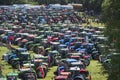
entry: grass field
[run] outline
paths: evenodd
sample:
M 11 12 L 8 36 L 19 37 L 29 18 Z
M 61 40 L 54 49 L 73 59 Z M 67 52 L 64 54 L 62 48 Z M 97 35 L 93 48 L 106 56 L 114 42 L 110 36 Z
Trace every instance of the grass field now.
M 107 80 L 107 74 L 103 74 L 101 68 L 102 68 L 101 64 L 97 61 L 92 60 L 91 63 L 87 68 L 87 69 L 90 73 L 92 77 L 92 80 Z M 3 72 L 1 76 L 1 77 L 5 77 L 7 73 L 14 71 L 18 71 L 17 70 L 13 70 L 11 66 L 6 62 L 1 60 L 2 56 L 2 54 L 3 54 L 7 51 L 9 50 L 5 47 L 0 47 L 0 64 L 2 64 L 2 70 L 3 68 L 2 72 Z M 47 74 L 46 78 L 42 79 L 37 79 L 40 80 L 53 80 L 54 74 L 53 73 L 56 69 L 58 67 L 55 66 L 50 68 L 49 69 L 49 70 Z

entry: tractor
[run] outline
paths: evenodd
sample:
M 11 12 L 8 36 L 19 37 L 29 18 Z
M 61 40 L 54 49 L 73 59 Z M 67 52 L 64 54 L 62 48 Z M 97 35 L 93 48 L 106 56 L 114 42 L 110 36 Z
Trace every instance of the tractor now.
M 20 69 L 18 76 L 21 80 L 37 80 L 37 78 L 36 73 L 29 68 L 23 68 L 25 69 Z
M 48 57 L 46 57 L 40 54 L 35 54 L 33 57 L 33 62 L 35 66 L 34 65 L 35 69 L 36 73 L 37 73 L 37 77 L 40 78 L 44 78 L 46 76 L 48 69 Z
M 31 50 L 31 47 L 35 46 L 34 45 L 39 43 L 40 45 L 42 37 L 40 36 L 36 37 L 35 37 L 33 41 L 30 41 L 25 44 L 26 48 L 29 50 Z
M 48 64 L 42 61 L 42 59 L 36 59 L 34 60 L 35 70 L 38 78 L 44 78 L 46 76 L 48 69 Z
M 82 53 L 68 53 L 67 56 L 69 58 L 76 59 L 81 61 L 86 65 L 84 66 L 88 66 L 90 63 L 90 56 L 88 55 L 86 55 Z
M 79 68 L 81 67 L 75 66 L 74 67 L 70 67 L 69 70 L 70 71 L 72 75 L 72 79 L 75 80 L 90 80 L 90 76 L 88 71 L 84 69 Z
M 48 54 L 49 66 L 53 66 L 58 64 L 61 58 L 61 56 L 59 52 L 55 50 L 53 51 L 49 51 Z
M 7 79 L 8 80 L 18 80 L 18 73 L 13 72 L 9 72 L 11 73 L 8 73 L 6 77 Z
M 9 62 L 13 67 L 18 68 L 20 65 L 20 67 L 23 66 L 24 63 L 26 63 L 30 61 L 30 54 L 28 53 L 26 49 L 22 48 L 19 48 L 15 50 L 13 54 L 9 56 L 8 60 L 8 64 Z

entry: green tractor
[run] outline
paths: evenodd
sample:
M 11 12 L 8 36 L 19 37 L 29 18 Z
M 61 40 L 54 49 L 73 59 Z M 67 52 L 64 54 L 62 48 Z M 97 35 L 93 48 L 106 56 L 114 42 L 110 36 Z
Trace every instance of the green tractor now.
M 8 80 L 18 80 L 18 73 L 13 72 L 9 72 L 11 73 L 8 73 L 6 77 L 7 79 Z M 4 79 L 3 78 L 3 80 L 4 80 Z
M 28 50 L 32 49 L 30 48 L 34 46 L 34 44 L 41 43 L 42 36 L 37 36 L 39 37 L 35 37 L 33 41 L 30 41 L 25 44 L 25 46 Z
M 37 80 L 37 78 L 36 73 L 29 68 L 23 68 L 25 69 L 20 69 L 18 76 L 21 80 Z
M 28 63 L 30 60 L 30 53 L 28 53 L 26 49 L 22 48 L 17 48 L 19 49 L 16 49 L 15 53 L 11 55 L 9 59 L 9 63 L 15 68 L 19 68 L 19 67 L 23 66 L 24 63 Z
M 48 57 L 46 57 L 40 54 L 35 54 L 33 57 L 33 61 L 35 66 L 35 70 L 38 78 L 44 78 L 46 76 L 48 69 Z
M 40 54 L 34 54 L 33 59 L 33 61 L 37 59 L 41 59 L 44 63 L 48 63 L 48 56 L 44 56 Z
M 53 51 L 49 51 L 48 54 L 49 59 L 48 57 L 49 61 L 47 62 L 49 62 L 49 66 L 53 66 L 58 64 L 61 58 L 61 56 L 59 52 L 55 50 Z
M 36 53 L 37 53 L 38 47 L 39 46 L 41 46 L 41 44 L 39 43 L 35 44 L 33 44 L 32 47 L 32 51 Z
M 44 60 L 41 59 L 36 59 L 34 60 L 35 70 L 38 78 L 44 78 L 46 76 L 48 69 L 48 64 L 42 61 Z
M 25 48 L 28 50 L 30 50 L 30 45 L 34 43 L 33 41 L 30 41 L 25 44 Z

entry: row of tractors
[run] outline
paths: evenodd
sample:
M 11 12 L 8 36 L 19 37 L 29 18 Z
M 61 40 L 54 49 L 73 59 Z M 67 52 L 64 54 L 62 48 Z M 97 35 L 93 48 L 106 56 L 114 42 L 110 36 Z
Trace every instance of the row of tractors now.
M 17 77 L 22 80 L 37 80 L 37 78 L 45 78 L 50 67 L 57 66 L 57 67 L 56 71 L 52 74 L 54 74 L 54 80 L 91 80 L 91 76 L 89 72 L 89 71 L 86 70 L 86 67 L 89 66 L 91 58 L 92 59 L 99 60 L 101 53 L 101 47 L 100 45 L 104 43 L 107 39 L 103 34 L 104 28 L 100 28 L 91 26 L 82 27 L 80 24 L 74 23 L 69 22 L 73 20 L 70 20 L 76 18 L 79 23 L 78 19 L 77 18 L 79 17 L 79 21 L 80 19 L 82 24 L 82 18 L 78 16 L 74 11 L 73 9 L 72 11 L 66 10 L 61 11 L 53 10 L 45 10 L 35 9 L 31 8 L 33 9 L 27 9 L 26 12 L 28 11 L 29 15 L 27 13 L 23 13 L 21 9 L 15 11 L 11 11 L 10 19 L 5 17 L 5 19 L 8 19 L 7 21 L 13 25 L 5 25 L 10 27 L 0 29 L 0 38 L 1 42 L 5 44 L 9 51 L 4 54 L 3 53 L 2 59 L 8 62 L 13 68 L 14 69 L 18 69 L 18 73 L 9 73 L 7 76 L 8 80 L 15 80 L 18 78 Z M 60 20 L 66 20 L 67 18 L 66 24 L 65 24 L 61 22 L 59 23 L 51 22 L 51 24 L 43 23 L 37 23 L 37 17 L 39 13 L 39 11 L 42 13 L 42 11 L 47 14 L 42 14 L 41 13 L 42 18 L 40 17 L 39 17 L 41 21 L 43 17 L 49 21 L 48 19 L 52 20 L 55 19 L 60 18 Z M 51 16 L 46 15 L 51 11 L 55 13 L 59 13 L 62 15 L 54 14 L 54 17 L 50 15 Z M 18 48 L 14 48 L 13 44 L 14 45 L 20 47 Z M 34 54 L 30 52 L 33 50 Z M 3 12 L 2 14 L 7 14 Z M 14 24 L 11 22 L 14 21 Z M 11 19 L 13 20 L 11 21 L 8 20 L 12 20 Z
M 10 50 L 6 53 L 3 55 L 3 59 L 9 63 L 13 68 L 17 68 L 19 71 L 19 78 L 26 80 L 26 75 L 27 75 L 31 78 L 28 74 L 29 73 L 33 75 L 34 73 L 34 78 L 44 78 L 46 75 L 48 71 L 49 67 L 56 66 L 58 66 L 57 70 L 54 72 L 55 76 L 54 79 L 57 80 L 75 80 L 79 79 L 83 80 L 87 80 L 91 78 L 89 71 L 86 70 L 86 67 L 89 66 L 91 58 L 92 59 L 99 59 L 99 55 L 101 54 L 101 50 L 100 49 L 99 44 L 103 43 L 106 39 L 107 38 L 103 37 L 102 32 L 103 29 L 94 27 L 90 27 L 84 28 L 78 25 L 74 27 L 73 27 L 66 25 L 61 27 L 59 26 L 51 27 L 44 25 L 40 26 L 39 27 L 39 33 L 32 34 L 32 35 L 29 33 L 15 33 L 11 30 L 4 30 L 5 34 L 2 40 L 5 44 L 8 40 L 8 46 Z M 9 35 L 14 37 L 14 39 L 13 41 L 6 39 L 6 42 L 5 39 L 4 39 L 6 35 L 9 36 Z M 17 45 L 21 48 L 13 48 L 10 44 L 15 45 Z M 30 51 L 33 51 L 34 53 L 31 57 Z M 58 27 L 58 31 L 57 29 Z

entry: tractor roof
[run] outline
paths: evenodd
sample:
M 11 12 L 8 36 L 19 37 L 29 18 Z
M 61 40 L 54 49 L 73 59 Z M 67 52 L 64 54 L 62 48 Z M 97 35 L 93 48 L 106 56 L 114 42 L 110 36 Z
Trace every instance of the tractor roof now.
M 20 53 L 24 55 L 29 55 L 31 53 L 25 52 Z
M 49 57 L 38 54 L 34 54 L 34 58 L 42 58 L 43 59 L 44 58 L 45 59 Z
M 68 53 L 68 55 L 70 54 L 73 55 L 77 55 L 75 56 L 79 55 L 82 55 L 82 53 Z
M 58 51 L 56 50 L 52 51 L 49 52 L 51 53 L 58 53 Z
M 79 71 L 80 69 L 80 68 L 76 66 L 74 67 L 70 67 L 70 71 Z
M 77 66 L 78 65 L 82 65 L 84 64 L 80 61 L 76 62 L 72 62 L 71 64 Z
M 18 73 L 12 72 L 11 72 L 6 75 L 8 76 L 18 76 Z
M 67 59 L 66 61 L 71 63 L 72 62 L 77 62 L 77 60 L 75 59 Z
M 29 66 L 33 67 L 34 65 L 35 64 L 27 63 L 22 65 L 25 67 L 31 67 Z
M 24 68 L 20 69 L 21 72 L 30 71 L 32 69 L 28 68 Z
M 17 48 L 17 50 L 22 51 L 26 51 L 28 49 L 22 48 Z

